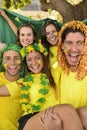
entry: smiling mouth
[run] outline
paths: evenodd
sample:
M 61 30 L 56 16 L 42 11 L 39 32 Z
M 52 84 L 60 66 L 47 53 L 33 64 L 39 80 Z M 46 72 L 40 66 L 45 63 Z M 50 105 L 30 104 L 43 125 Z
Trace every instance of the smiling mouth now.
M 10 67 L 9 70 L 13 72 L 17 70 L 18 67 Z
M 75 63 L 76 62 L 78 61 L 79 55 L 78 53 L 71 53 L 70 55 L 69 53 L 70 60 Z

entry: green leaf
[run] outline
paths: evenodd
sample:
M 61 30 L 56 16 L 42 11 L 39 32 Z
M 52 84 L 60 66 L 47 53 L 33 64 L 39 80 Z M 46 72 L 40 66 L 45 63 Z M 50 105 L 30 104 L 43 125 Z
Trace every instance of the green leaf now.
M 30 106 L 32 107 L 32 110 L 36 110 L 37 111 L 41 109 L 39 105 L 38 106 L 34 105 Z
M 39 92 L 40 93 L 44 95 L 48 94 L 49 90 L 50 89 L 42 88 L 44 89 L 40 89 Z
M 41 98 L 37 100 L 37 102 L 42 103 L 46 102 L 46 99 L 45 98 Z

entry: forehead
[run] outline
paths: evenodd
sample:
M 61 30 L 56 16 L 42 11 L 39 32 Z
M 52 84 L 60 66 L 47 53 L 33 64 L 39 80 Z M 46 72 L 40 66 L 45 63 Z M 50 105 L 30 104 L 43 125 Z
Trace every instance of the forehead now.
M 27 58 L 31 57 L 32 58 L 38 55 L 39 56 L 41 57 L 41 53 L 37 51 L 32 52 L 28 53 L 29 54 L 25 57 Z
M 56 30 L 56 27 L 52 24 L 50 24 L 46 26 L 46 31 L 49 31 L 53 29 Z
M 13 50 L 9 50 L 5 52 L 4 51 L 3 57 L 10 56 L 10 57 L 13 56 L 20 56 L 18 52 Z
M 80 32 L 71 32 L 67 34 L 65 40 L 73 40 L 71 41 L 76 40 L 84 39 L 84 35 Z
M 26 31 L 32 32 L 33 31 L 31 27 L 21 27 L 20 30 L 21 33 L 22 31 L 25 32 L 25 31 L 28 32 Z

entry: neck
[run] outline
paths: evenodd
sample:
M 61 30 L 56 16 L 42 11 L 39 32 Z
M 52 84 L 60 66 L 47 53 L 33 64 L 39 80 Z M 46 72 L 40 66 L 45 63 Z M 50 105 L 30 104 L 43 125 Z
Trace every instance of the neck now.
M 76 72 L 77 67 L 75 66 L 71 66 L 71 70 L 72 72 Z
M 11 82 L 18 80 L 19 76 L 19 74 L 15 75 L 9 75 L 9 74 L 5 72 L 4 75 L 7 80 Z

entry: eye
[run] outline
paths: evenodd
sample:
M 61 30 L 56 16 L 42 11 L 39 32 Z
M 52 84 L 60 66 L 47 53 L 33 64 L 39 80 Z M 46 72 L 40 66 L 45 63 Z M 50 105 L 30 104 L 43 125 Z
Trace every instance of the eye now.
M 10 60 L 10 57 L 8 56 L 4 58 L 7 62 L 8 61 Z
M 24 36 L 23 32 L 21 35 L 20 33 L 20 36 Z
M 63 43 L 67 46 L 71 46 L 72 44 L 72 42 L 70 41 L 66 41 Z
M 40 56 L 36 56 L 36 60 L 42 59 L 40 57 Z
M 31 59 L 26 59 L 26 62 L 31 62 Z
M 83 45 L 84 43 L 84 41 L 80 41 L 79 40 L 78 45 Z
M 28 33 L 27 36 L 33 36 L 33 33 Z
M 53 30 L 52 32 L 53 34 L 57 33 L 57 31 Z
M 20 60 L 20 57 L 19 56 L 15 56 L 14 59 L 16 60 Z

